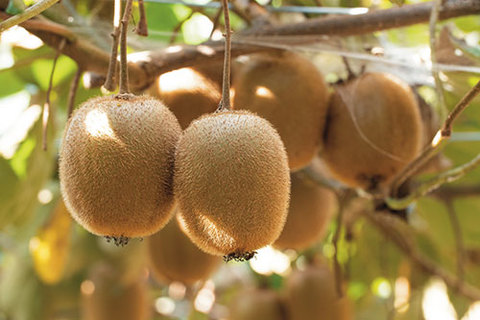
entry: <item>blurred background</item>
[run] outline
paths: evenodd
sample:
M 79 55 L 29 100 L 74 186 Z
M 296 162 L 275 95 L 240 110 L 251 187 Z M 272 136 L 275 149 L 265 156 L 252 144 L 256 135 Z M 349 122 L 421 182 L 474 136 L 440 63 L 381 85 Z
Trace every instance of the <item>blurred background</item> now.
M 256 256 L 247 262 L 225 262 L 195 251 L 173 220 L 168 234 L 158 237 L 158 258 L 151 252 L 157 250 L 154 239 L 133 239 L 123 248 L 89 233 L 72 220 L 61 199 L 57 171 L 58 151 L 67 118 L 70 88 L 77 71 L 77 64 L 64 54 L 59 56 L 52 79 L 49 115 L 43 112 L 56 51 L 22 27 L 14 27 L 0 34 L 0 320 L 86 319 L 369 319 L 480 320 L 480 301 L 472 300 L 431 273 L 423 271 L 406 251 L 363 215 L 367 200 L 357 198 L 344 206 L 343 228 L 336 246 L 332 242 L 339 221 L 335 219 L 340 204 L 333 192 L 316 186 L 305 172 L 296 175 L 297 183 L 317 197 L 322 193 L 329 203 L 305 210 L 316 211 L 324 217 L 322 225 L 308 244 L 291 249 L 267 247 L 259 250 Z M 347 77 L 344 57 L 357 74 L 362 68 L 394 74 L 413 87 L 434 115 L 440 113 L 432 70 L 429 25 L 425 23 L 356 37 L 325 37 L 320 41 L 298 44 L 289 37 L 247 39 L 248 43 L 291 50 L 311 60 L 330 84 Z M 450 186 L 455 191 L 423 197 L 408 209 L 408 227 L 399 236 L 435 265 L 476 286 L 480 283 L 480 171 L 475 170 Z M 161 49 L 177 44 L 196 45 L 206 41 L 222 39 L 223 19 L 219 13 L 219 1 L 189 0 L 190 5 L 166 1 L 145 0 L 149 35 L 146 39 L 131 32 L 128 39 L 130 53 Z M 439 74 L 447 106 L 450 110 L 480 78 L 480 16 L 472 15 L 439 22 L 436 27 L 437 34 L 436 59 L 441 65 Z M 113 1 L 64 0 L 43 13 L 44 18 L 66 26 L 73 32 L 103 50 L 110 52 L 113 9 Z M 257 3 L 268 8 L 267 16 L 278 24 L 291 24 L 320 16 L 313 8 L 322 8 L 326 14 L 354 14 L 423 2 L 412 0 L 262 0 Z M 456 122 L 454 135 L 444 150 L 441 164 L 417 178 L 422 181 L 445 169 L 461 165 L 475 157 L 480 149 L 480 102 L 477 98 Z M 83 72 L 74 101 L 75 107 L 91 97 L 106 93 L 91 84 L 95 74 Z M 235 44 L 247 41 L 239 32 L 254 25 L 248 14 L 239 8 L 231 10 Z M 335 255 L 343 271 L 343 299 L 336 300 L 336 282 L 332 267 Z M 36 1 L 0 1 L 3 12 L 14 14 Z M 48 121 L 46 136 L 47 150 L 43 150 L 43 124 Z M 136 1 L 130 31 L 139 18 Z M 221 74 L 221 64 L 216 64 L 214 73 Z M 309 202 L 306 195 L 299 203 Z

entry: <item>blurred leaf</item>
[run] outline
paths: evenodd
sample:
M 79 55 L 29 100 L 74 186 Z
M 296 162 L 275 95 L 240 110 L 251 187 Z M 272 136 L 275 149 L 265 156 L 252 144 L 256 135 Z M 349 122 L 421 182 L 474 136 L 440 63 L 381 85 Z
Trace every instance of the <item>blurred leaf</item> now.
M 48 89 L 50 75 L 52 71 L 53 60 L 48 60 L 42 59 L 34 62 L 31 67 L 36 82 L 43 91 Z M 53 78 L 53 87 L 57 86 L 64 81 L 75 72 L 76 68 L 76 63 L 68 57 L 64 56 L 60 56 L 57 63 Z
M 7 96 L 15 93 L 24 89 L 25 85 L 19 78 L 16 74 L 15 70 L 0 70 L 0 83 L 3 83 L 0 87 L 0 97 Z
M 12 168 L 20 179 L 24 179 L 26 177 L 27 169 L 27 161 L 35 147 L 36 141 L 31 137 L 25 140 L 20 146 L 14 156 L 10 161 Z

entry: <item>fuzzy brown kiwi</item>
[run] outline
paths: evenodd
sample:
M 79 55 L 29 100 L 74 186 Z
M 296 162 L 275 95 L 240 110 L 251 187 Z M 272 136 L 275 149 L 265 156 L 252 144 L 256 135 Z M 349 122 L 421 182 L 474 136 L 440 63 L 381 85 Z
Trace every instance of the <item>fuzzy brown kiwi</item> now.
M 287 318 L 286 309 L 282 300 L 278 294 L 274 291 L 269 289 L 247 288 L 238 293 L 233 299 L 229 306 L 229 320 L 250 320 L 254 319 L 271 320 L 286 320 Z
M 386 185 L 403 168 L 418 155 L 421 147 L 422 137 L 422 122 L 416 100 L 409 86 L 401 80 L 391 75 L 382 73 L 365 73 L 359 77 L 337 86 L 329 105 L 328 122 L 324 137 L 324 148 L 321 155 L 334 177 L 349 186 L 362 188 L 371 191 Z
M 268 120 L 278 131 L 285 145 L 291 170 L 297 170 L 307 165 L 317 152 L 321 142 L 319 134 L 323 132 L 328 104 L 328 89 L 323 77 L 317 69 L 310 61 L 295 53 L 289 52 L 282 52 L 274 54 L 256 54 L 248 57 L 247 62 L 236 64 L 233 86 L 234 92 L 233 105 L 235 109 L 244 109 L 254 112 Z
M 180 211 L 179 218 L 182 228 L 193 242 L 201 249 L 210 254 L 238 258 L 250 258 L 252 251 L 274 242 L 283 228 L 288 208 L 290 181 L 287 156 L 282 142 L 278 134 L 268 121 L 247 111 L 226 111 L 203 116 L 194 122 L 186 129 L 177 146 L 175 164 L 174 188 Z
M 291 173 L 291 183 L 290 202 L 287 219 L 283 230 L 280 236 L 275 242 L 273 246 L 279 249 L 291 249 L 302 250 L 307 248 L 325 236 L 329 222 L 330 222 L 336 208 L 336 199 L 333 192 L 314 183 L 304 178 L 297 173 Z
M 107 319 L 124 320 L 146 320 L 150 318 L 149 301 L 149 295 L 146 280 L 143 276 L 137 277 L 136 281 L 127 284 L 123 283 L 117 279 L 119 274 L 113 266 L 103 263 L 93 267 L 89 274 L 88 279 L 83 282 L 81 286 L 82 295 L 81 306 L 82 320 L 103 320 Z
M 165 73 L 159 76 L 155 82 L 150 88 L 147 93 L 163 101 L 168 108 L 173 112 L 179 121 L 183 130 L 195 119 L 206 113 L 210 113 L 215 111 L 221 98 L 221 86 L 216 82 L 210 79 L 210 72 L 206 75 L 204 70 L 200 68 L 193 68 L 187 67 Z M 223 69 L 219 68 L 220 72 Z
M 165 225 L 172 215 L 173 201 L 173 170 L 175 146 L 181 134 L 181 129 L 174 115 L 158 100 L 145 96 L 122 95 L 93 98 L 85 102 L 71 117 L 66 127 L 60 152 L 59 168 L 61 191 L 67 207 L 76 221 L 89 231 L 95 234 L 109 237 L 121 242 L 131 237 L 142 237 L 152 234 Z
M 294 270 L 287 279 L 286 288 L 286 296 L 288 309 L 291 320 L 349 320 L 353 319 L 353 314 L 350 302 L 346 296 L 339 298 L 336 289 L 335 280 L 334 276 L 327 266 L 323 265 L 309 265 L 303 270 Z
M 194 245 L 178 226 L 177 219 L 174 218 L 161 230 L 148 238 L 147 241 L 149 265 L 153 275 L 157 281 L 167 284 L 174 281 L 182 282 L 187 285 L 191 285 L 197 281 L 207 279 L 216 269 L 221 261 L 220 257 L 211 255 L 204 252 Z

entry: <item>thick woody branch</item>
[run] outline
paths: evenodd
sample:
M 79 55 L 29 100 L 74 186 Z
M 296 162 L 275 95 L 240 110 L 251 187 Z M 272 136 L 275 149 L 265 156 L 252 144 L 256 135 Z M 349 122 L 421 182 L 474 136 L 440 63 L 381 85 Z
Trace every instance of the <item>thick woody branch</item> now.
M 364 34 L 387 29 L 396 28 L 429 21 L 433 3 L 428 2 L 414 5 L 407 5 L 397 8 L 374 11 L 362 15 L 346 16 L 336 16 L 312 19 L 301 23 L 278 26 L 265 26 L 261 28 L 255 28 L 241 33 L 242 37 L 293 35 L 336 35 L 343 36 Z M 190 66 L 208 61 L 223 59 L 224 51 L 223 41 L 210 41 L 198 46 L 179 46 L 146 53 L 141 59 L 135 59 L 136 63 L 129 63 L 130 86 L 135 91 L 146 87 L 154 81 L 155 77 L 162 73 L 181 67 Z M 76 61 L 86 71 L 91 71 L 103 75 L 107 72 L 109 54 L 97 48 L 85 40 L 74 37 L 75 41 L 69 41 L 62 52 Z M 62 37 L 69 33 L 67 28 L 51 22 L 46 22 L 37 20 L 36 25 L 31 24 L 34 20 L 29 20 L 21 25 L 41 38 L 50 46 L 57 47 Z M 480 0 L 452 0 L 445 3 L 440 10 L 438 20 L 443 20 L 451 18 L 480 13 Z M 267 50 L 266 47 L 232 43 L 232 56 Z M 0 16 L 4 20 L 10 16 L 2 12 Z M 316 41 L 315 37 L 312 37 L 309 41 Z

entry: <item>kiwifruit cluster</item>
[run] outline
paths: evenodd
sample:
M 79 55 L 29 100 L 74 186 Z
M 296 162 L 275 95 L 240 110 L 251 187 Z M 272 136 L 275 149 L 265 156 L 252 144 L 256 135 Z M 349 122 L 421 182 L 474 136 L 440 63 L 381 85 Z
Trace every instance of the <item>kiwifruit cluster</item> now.
M 298 173 L 291 173 L 291 183 L 290 202 L 287 219 L 285 226 L 280 236 L 274 243 L 274 247 L 281 249 L 291 249 L 302 250 L 309 247 L 319 240 L 325 235 L 327 228 L 336 208 L 336 199 L 334 193 L 328 189 L 319 186 Z
M 157 281 L 167 284 L 174 281 L 181 282 L 187 285 L 191 285 L 197 281 L 207 279 L 216 269 L 221 261 L 220 257 L 207 254 L 196 247 L 181 230 L 178 225 L 177 219 L 173 218 L 164 228 L 147 239 L 148 257 L 150 269 L 153 275 Z
M 158 231 L 171 218 L 173 205 L 173 175 L 175 146 L 181 134 L 181 129 L 175 116 L 158 100 L 145 96 L 120 95 L 93 98 L 82 104 L 69 119 L 65 130 L 60 152 L 59 170 L 61 190 L 65 203 L 75 220 L 92 233 L 113 238 L 116 242 L 121 244 L 131 237 L 143 237 Z
M 118 272 L 111 264 L 102 263 L 93 267 L 87 279 L 83 282 L 81 287 L 82 295 L 82 313 L 82 320 L 104 320 L 108 319 L 125 320 L 145 320 L 150 318 L 149 300 L 148 289 L 145 277 L 139 275 L 135 281 L 126 284 L 118 280 Z
M 271 243 L 277 239 L 283 228 L 286 218 L 289 198 L 290 180 L 287 156 L 281 139 L 276 131 L 268 121 L 247 111 L 223 111 L 203 116 L 195 121 L 186 129 L 177 146 L 175 164 L 174 188 L 179 207 L 179 221 L 191 240 L 205 252 L 215 255 L 221 255 L 236 259 L 249 258 L 255 250 Z
M 235 296 L 229 306 L 229 320 L 250 320 L 254 319 L 271 320 L 288 320 L 284 304 L 281 297 L 273 290 L 265 288 L 245 288 Z
M 336 289 L 335 278 L 329 268 L 325 265 L 316 263 L 309 265 L 303 270 L 296 269 L 290 275 L 287 280 L 286 287 L 286 298 L 289 314 L 291 320 L 349 320 L 353 319 L 353 311 L 347 296 L 339 297 Z
M 307 165 L 315 155 L 321 143 L 321 135 L 324 127 L 328 103 L 328 89 L 323 77 L 314 65 L 307 59 L 293 52 L 282 51 L 277 53 L 261 54 L 255 54 L 248 57 L 246 62 L 236 64 L 235 75 L 233 82 L 234 95 L 233 104 L 235 109 L 244 109 L 254 112 L 268 120 L 278 131 L 285 145 L 291 170 L 297 170 Z
M 215 78 L 217 76 L 211 74 L 210 69 L 195 67 L 197 68 L 186 67 L 162 74 L 157 79 L 147 92 L 148 94 L 161 100 L 175 115 L 179 121 L 180 125 L 184 129 L 195 119 L 204 114 L 213 112 L 217 109 L 221 96 L 220 86 L 211 77 Z
M 334 177 L 349 186 L 362 188 L 369 191 L 374 191 L 387 185 L 396 174 L 417 156 L 421 147 L 422 136 L 422 122 L 416 99 L 408 85 L 392 75 L 381 73 L 366 73 L 358 77 L 336 86 L 335 91 L 330 101 L 327 124 L 324 136 L 324 148 L 321 154 Z

